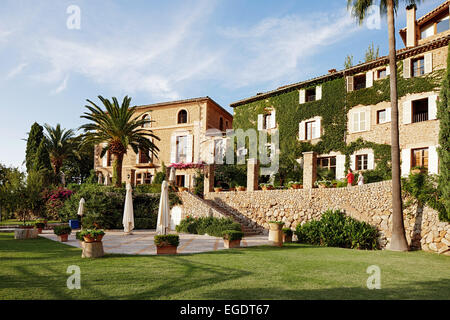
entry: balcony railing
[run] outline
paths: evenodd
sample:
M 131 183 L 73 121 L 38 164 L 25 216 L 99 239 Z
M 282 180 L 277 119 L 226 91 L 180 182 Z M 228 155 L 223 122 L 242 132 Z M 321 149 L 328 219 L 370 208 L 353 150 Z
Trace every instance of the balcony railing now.
M 428 114 L 427 112 L 425 113 L 419 113 L 413 114 L 413 123 L 427 121 L 428 119 Z

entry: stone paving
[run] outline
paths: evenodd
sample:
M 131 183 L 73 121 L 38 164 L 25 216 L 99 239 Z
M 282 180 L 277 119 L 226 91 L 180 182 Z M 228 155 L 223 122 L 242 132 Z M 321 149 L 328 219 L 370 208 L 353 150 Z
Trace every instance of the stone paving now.
M 156 255 L 156 248 L 153 241 L 156 234 L 155 230 L 134 230 L 132 235 L 126 235 L 121 231 L 107 231 L 103 239 L 103 245 L 105 253 L 140 255 Z M 224 249 L 223 239 L 205 235 L 180 234 L 180 243 L 177 249 L 177 253 L 182 254 L 187 254 L 205 252 L 210 252 Z M 244 237 L 241 242 L 241 247 L 249 247 L 254 246 L 269 245 L 268 236 L 260 236 Z M 68 241 L 63 244 L 81 248 L 81 244 L 75 237 L 75 231 L 69 237 Z M 45 230 L 40 236 L 51 240 L 58 241 L 58 237 L 49 230 Z

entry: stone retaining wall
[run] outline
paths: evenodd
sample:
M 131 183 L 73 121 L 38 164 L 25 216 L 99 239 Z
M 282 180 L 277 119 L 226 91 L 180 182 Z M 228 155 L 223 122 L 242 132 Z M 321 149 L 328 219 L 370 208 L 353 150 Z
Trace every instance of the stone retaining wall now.
M 337 209 L 344 210 L 346 214 L 359 220 L 367 222 L 377 227 L 380 231 L 380 245 L 385 248 L 389 243 L 391 235 L 392 213 L 391 203 L 392 191 L 392 181 L 382 182 L 346 188 L 330 189 L 256 191 L 252 192 L 231 192 L 209 193 L 204 197 L 215 202 L 225 209 L 242 215 L 250 219 L 253 223 L 268 229 L 268 222 L 273 220 L 284 221 L 286 226 L 295 229 L 297 225 L 312 220 L 318 220 L 323 212 L 329 209 Z M 437 212 L 430 208 L 426 207 L 422 209 L 415 207 L 410 207 L 404 210 L 404 217 L 407 240 L 412 247 L 421 248 L 428 251 L 443 252 L 450 246 L 450 224 L 439 221 Z
M 179 192 L 178 195 L 182 201 L 182 210 L 183 208 L 182 219 L 183 219 L 187 216 L 193 217 L 195 218 L 212 216 L 214 217 L 221 218 L 226 217 L 222 213 L 215 209 L 210 206 L 197 196 L 192 194 L 189 192 Z

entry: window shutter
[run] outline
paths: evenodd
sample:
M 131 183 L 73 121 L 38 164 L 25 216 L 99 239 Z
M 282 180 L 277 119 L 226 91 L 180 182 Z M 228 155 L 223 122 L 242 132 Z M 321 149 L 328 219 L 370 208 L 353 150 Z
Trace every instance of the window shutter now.
M 352 132 L 358 132 L 359 130 L 359 113 L 355 112 L 353 114 L 353 123 L 352 128 L 353 128 Z
M 315 136 L 312 138 L 320 138 L 321 136 L 321 119 L 320 117 L 316 117 L 315 119 L 316 125 Z
M 437 95 L 433 95 L 428 98 L 428 120 L 433 120 L 437 119 L 437 100 L 438 96 Z
M 170 162 L 172 163 L 176 163 L 176 136 L 174 133 L 171 137 L 171 143 L 170 147 L 171 149 Z
M 433 70 L 433 57 L 431 52 L 424 54 L 424 73 L 427 74 L 432 72 Z
M 409 58 L 403 60 L 403 77 L 406 79 L 411 78 L 411 59 Z
M 193 147 L 193 136 L 191 135 L 187 135 L 186 142 L 187 146 L 186 147 L 186 163 L 192 163 L 193 153 L 192 155 Z
M 303 121 L 299 123 L 299 140 L 304 141 L 305 139 L 305 122 Z
M 345 164 L 346 156 L 344 155 L 340 155 L 336 156 L 336 179 L 341 179 L 345 178 Z
M 189 185 L 190 179 L 190 175 L 185 174 L 187 175 L 183 176 L 185 177 L 184 182 L 184 187 L 188 188 L 191 186 Z
M 263 129 L 263 124 L 264 118 L 263 114 L 258 114 L 258 118 L 257 122 L 258 121 L 257 125 L 258 127 L 258 131 L 262 131 Z
M 438 174 L 438 154 L 436 148 L 436 146 L 430 146 L 428 152 L 428 173 L 431 174 Z
M 350 158 L 350 168 L 354 171 L 356 167 L 356 155 L 351 155 Z
M 107 167 L 107 156 L 109 151 L 108 151 L 106 152 L 105 153 L 105 154 L 102 159 L 102 165 L 103 167 Z
M 270 120 L 271 124 L 270 128 L 272 129 L 276 128 L 276 112 L 274 109 L 271 113 Z
M 139 164 L 140 152 L 142 151 L 139 151 L 136 155 L 136 164 Z
M 412 101 L 408 100 L 403 103 L 403 124 L 407 124 L 411 123 L 411 117 Z
M 387 76 L 390 75 L 390 66 L 387 66 L 386 69 L 386 74 Z
M 375 168 L 374 157 L 374 153 L 368 153 L 368 170 L 374 170 Z
M 389 106 L 389 108 L 386 108 L 386 122 L 391 122 L 391 114 L 392 110 Z
M 306 101 L 306 93 L 305 89 L 301 89 L 299 92 L 299 102 L 300 104 L 304 104 Z
M 411 149 L 403 149 L 401 152 L 401 174 L 403 177 L 407 177 L 408 176 L 410 172 L 411 162 Z
M 347 92 L 351 92 L 354 91 L 354 77 L 352 76 L 347 76 L 346 81 L 347 88 Z
M 371 129 L 371 108 L 369 107 L 368 106 L 365 112 L 365 130 L 368 131 Z
M 320 85 L 316 87 L 316 100 L 321 100 L 322 98 L 322 85 Z
M 370 71 L 366 73 L 366 88 L 372 87 L 373 85 L 373 73 L 374 72 Z

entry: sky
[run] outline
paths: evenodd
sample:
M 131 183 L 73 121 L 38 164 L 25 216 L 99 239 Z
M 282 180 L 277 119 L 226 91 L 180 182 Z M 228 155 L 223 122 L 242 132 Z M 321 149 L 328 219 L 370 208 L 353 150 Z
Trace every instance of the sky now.
M 347 10 L 345 0 L 170 0 L 166 1 L 150 0 L 70 0 L 0 0 L 0 164 L 23 167 L 27 133 L 34 122 L 77 129 L 84 121 L 79 117 L 85 110 L 86 99 L 98 101 L 97 96 L 122 98 L 126 95 L 131 96 L 133 106 L 182 99 L 209 96 L 232 113 L 229 103 L 289 84 L 326 74 L 329 69 L 343 69 L 345 57 L 350 54 L 354 56 L 354 63 L 364 60 L 364 54 L 369 45 L 379 46 L 381 55 L 388 55 L 387 27 L 385 17 L 379 25 L 358 25 Z M 418 9 L 418 18 L 440 4 L 444 0 L 426 0 Z M 396 22 L 397 31 L 406 25 L 405 8 L 400 6 Z M 397 48 L 404 48 L 403 43 L 398 35 Z

